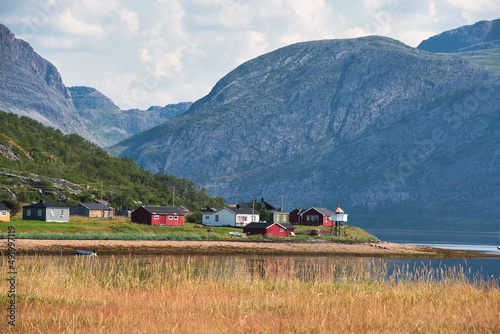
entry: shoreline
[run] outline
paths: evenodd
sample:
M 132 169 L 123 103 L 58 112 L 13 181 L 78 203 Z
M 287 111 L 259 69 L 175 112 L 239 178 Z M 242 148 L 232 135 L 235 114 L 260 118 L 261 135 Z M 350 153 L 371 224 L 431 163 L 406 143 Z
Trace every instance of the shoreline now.
M 345 243 L 316 240 L 303 242 L 289 241 L 281 241 L 207 240 L 198 241 L 164 240 L 63 240 L 41 239 L 15 239 L 16 254 L 37 255 L 57 254 L 62 255 L 74 255 L 76 250 L 96 250 L 99 255 L 124 255 L 128 254 L 141 255 L 271 255 L 349 257 L 375 257 L 414 258 L 481 258 L 500 257 L 500 255 L 469 251 L 450 250 L 423 246 L 406 245 L 388 242 L 355 242 Z M 0 243 L 0 253 L 4 256 L 7 252 L 7 243 Z

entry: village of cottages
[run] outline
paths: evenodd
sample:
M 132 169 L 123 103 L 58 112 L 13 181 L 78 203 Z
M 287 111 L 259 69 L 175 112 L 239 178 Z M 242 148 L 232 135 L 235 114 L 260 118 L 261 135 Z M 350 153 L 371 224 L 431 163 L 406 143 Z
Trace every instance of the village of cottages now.
M 269 221 L 261 221 L 259 212 L 253 209 L 255 203 L 249 202 L 232 205 L 218 209 L 205 207 L 202 216 L 202 224 L 209 227 L 218 226 L 241 227 L 244 232 L 229 232 L 239 236 L 260 234 L 278 237 L 295 236 L 295 230 L 294 225 L 302 225 L 330 227 L 332 231 L 340 233 L 342 227 L 344 227 L 344 234 L 348 215 L 338 205 L 335 211 L 324 208 L 312 207 L 308 209 L 296 209 L 288 213 L 281 208 L 261 198 L 261 202 L 269 213 Z M 111 218 L 117 215 L 125 215 L 130 216 L 133 223 L 164 226 L 184 226 L 185 216 L 191 213 L 185 206 L 141 206 L 133 211 L 117 211 L 103 203 L 82 203 L 70 208 L 41 200 L 40 202 L 23 207 L 23 220 L 38 220 L 50 222 L 68 222 L 71 214 L 89 217 Z M 10 209 L 4 205 L 0 207 L 0 221 L 10 221 Z

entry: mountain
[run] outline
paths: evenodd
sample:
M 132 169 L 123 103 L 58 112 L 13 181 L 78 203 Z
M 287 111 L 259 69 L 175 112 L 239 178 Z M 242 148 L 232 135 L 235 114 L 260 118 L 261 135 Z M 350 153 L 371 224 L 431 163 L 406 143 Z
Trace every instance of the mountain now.
M 388 38 L 366 37 L 356 39 L 315 41 L 296 44 L 279 49 L 246 62 L 221 79 L 207 96 L 195 102 L 187 112 L 157 127 L 140 133 L 114 146 L 115 151 L 131 158 L 142 167 L 188 178 L 208 189 L 213 194 L 234 200 L 236 192 L 241 200 L 262 196 L 276 202 L 283 195 L 286 208 L 318 206 L 333 208 L 339 203 L 350 215 L 353 224 L 363 227 L 443 230 L 496 230 L 500 213 L 500 152 L 497 144 L 500 138 L 500 90 L 499 77 L 489 70 L 460 57 L 424 52 Z
M 167 120 L 181 114 L 189 108 L 192 103 L 186 102 L 175 104 L 171 104 L 164 107 L 151 107 L 146 110 L 134 109 L 126 110 L 122 110 L 117 106 L 107 97 L 95 89 L 90 87 L 78 86 L 68 88 L 72 96 L 74 105 L 81 120 L 87 128 L 93 131 L 99 139 L 97 143 L 104 147 L 109 146 L 127 138 L 136 133 L 163 123 Z
M 121 110 L 107 97 L 93 88 L 87 87 L 72 87 L 68 88 L 64 85 L 60 74 L 54 65 L 37 54 L 28 43 L 15 37 L 4 25 L 0 24 L 0 109 L 37 120 L 43 124 L 60 130 L 64 133 L 76 133 L 89 140 L 102 146 L 109 146 L 138 132 L 160 124 L 188 109 L 191 103 L 180 103 L 157 108 L 151 108 L 145 111 L 137 109 L 129 110 Z
M 437 53 L 452 53 L 478 50 L 499 49 L 500 47 L 500 19 L 492 21 L 482 21 L 478 22 L 473 25 L 464 26 L 451 30 L 447 31 L 421 42 L 416 48 Z
M 54 65 L 44 59 L 35 52 L 28 43 L 18 39 L 4 26 L 0 24 L 0 108 L 21 115 L 30 117 L 46 125 L 60 129 L 64 132 L 75 132 L 79 130 L 79 120 L 73 104 L 71 94 L 62 82 L 61 76 Z M 91 133 L 86 132 L 81 134 L 90 139 L 94 138 Z
M 61 131 L 46 127 L 32 119 L 0 111 L 0 175 L 0 202 L 5 198 L 14 198 L 25 203 L 45 199 L 50 202 L 58 201 L 67 206 L 72 206 L 82 202 L 90 202 L 101 197 L 101 181 L 103 186 L 103 199 L 115 208 L 128 209 L 136 209 L 141 203 L 153 205 L 172 205 L 173 187 L 175 187 L 175 204 L 183 205 L 198 213 L 203 205 L 216 206 L 224 205 L 223 199 L 210 197 L 205 190 L 199 188 L 193 182 L 170 175 L 154 174 L 137 167 L 130 158 L 111 158 L 103 149 L 75 134 L 64 135 Z

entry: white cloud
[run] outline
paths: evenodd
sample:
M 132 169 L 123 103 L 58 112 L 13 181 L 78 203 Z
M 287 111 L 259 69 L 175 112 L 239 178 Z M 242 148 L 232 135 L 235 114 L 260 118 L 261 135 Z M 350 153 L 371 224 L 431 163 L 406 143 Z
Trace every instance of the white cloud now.
M 131 11 L 127 9 L 123 9 L 125 10 L 120 11 L 120 23 L 124 25 L 130 34 L 134 35 L 137 33 L 139 26 L 138 14 L 135 12 Z
M 63 32 L 67 34 L 77 35 L 92 36 L 99 36 L 99 37 L 103 34 L 104 30 L 102 27 L 97 24 L 93 23 L 85 22 L 74 17 L 72 9 L 66 8 L 59 16 L 59 21 L 57 24 L 58 28 Z
M 500 3 L 496 0 L 473 0 L 475 1 L 467 0 L 444 0 L 450 6 L 471 12 L 494 11 L 500 10 Z

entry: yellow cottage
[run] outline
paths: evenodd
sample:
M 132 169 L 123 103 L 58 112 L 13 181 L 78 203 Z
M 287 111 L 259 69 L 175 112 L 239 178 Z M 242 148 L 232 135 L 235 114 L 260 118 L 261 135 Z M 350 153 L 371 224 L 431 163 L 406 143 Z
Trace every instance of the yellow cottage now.
M 7 207 L 4 203 L 0 203 L 0 221 L 5 222 L 10 222 L 11 210 L 11 209 Z

